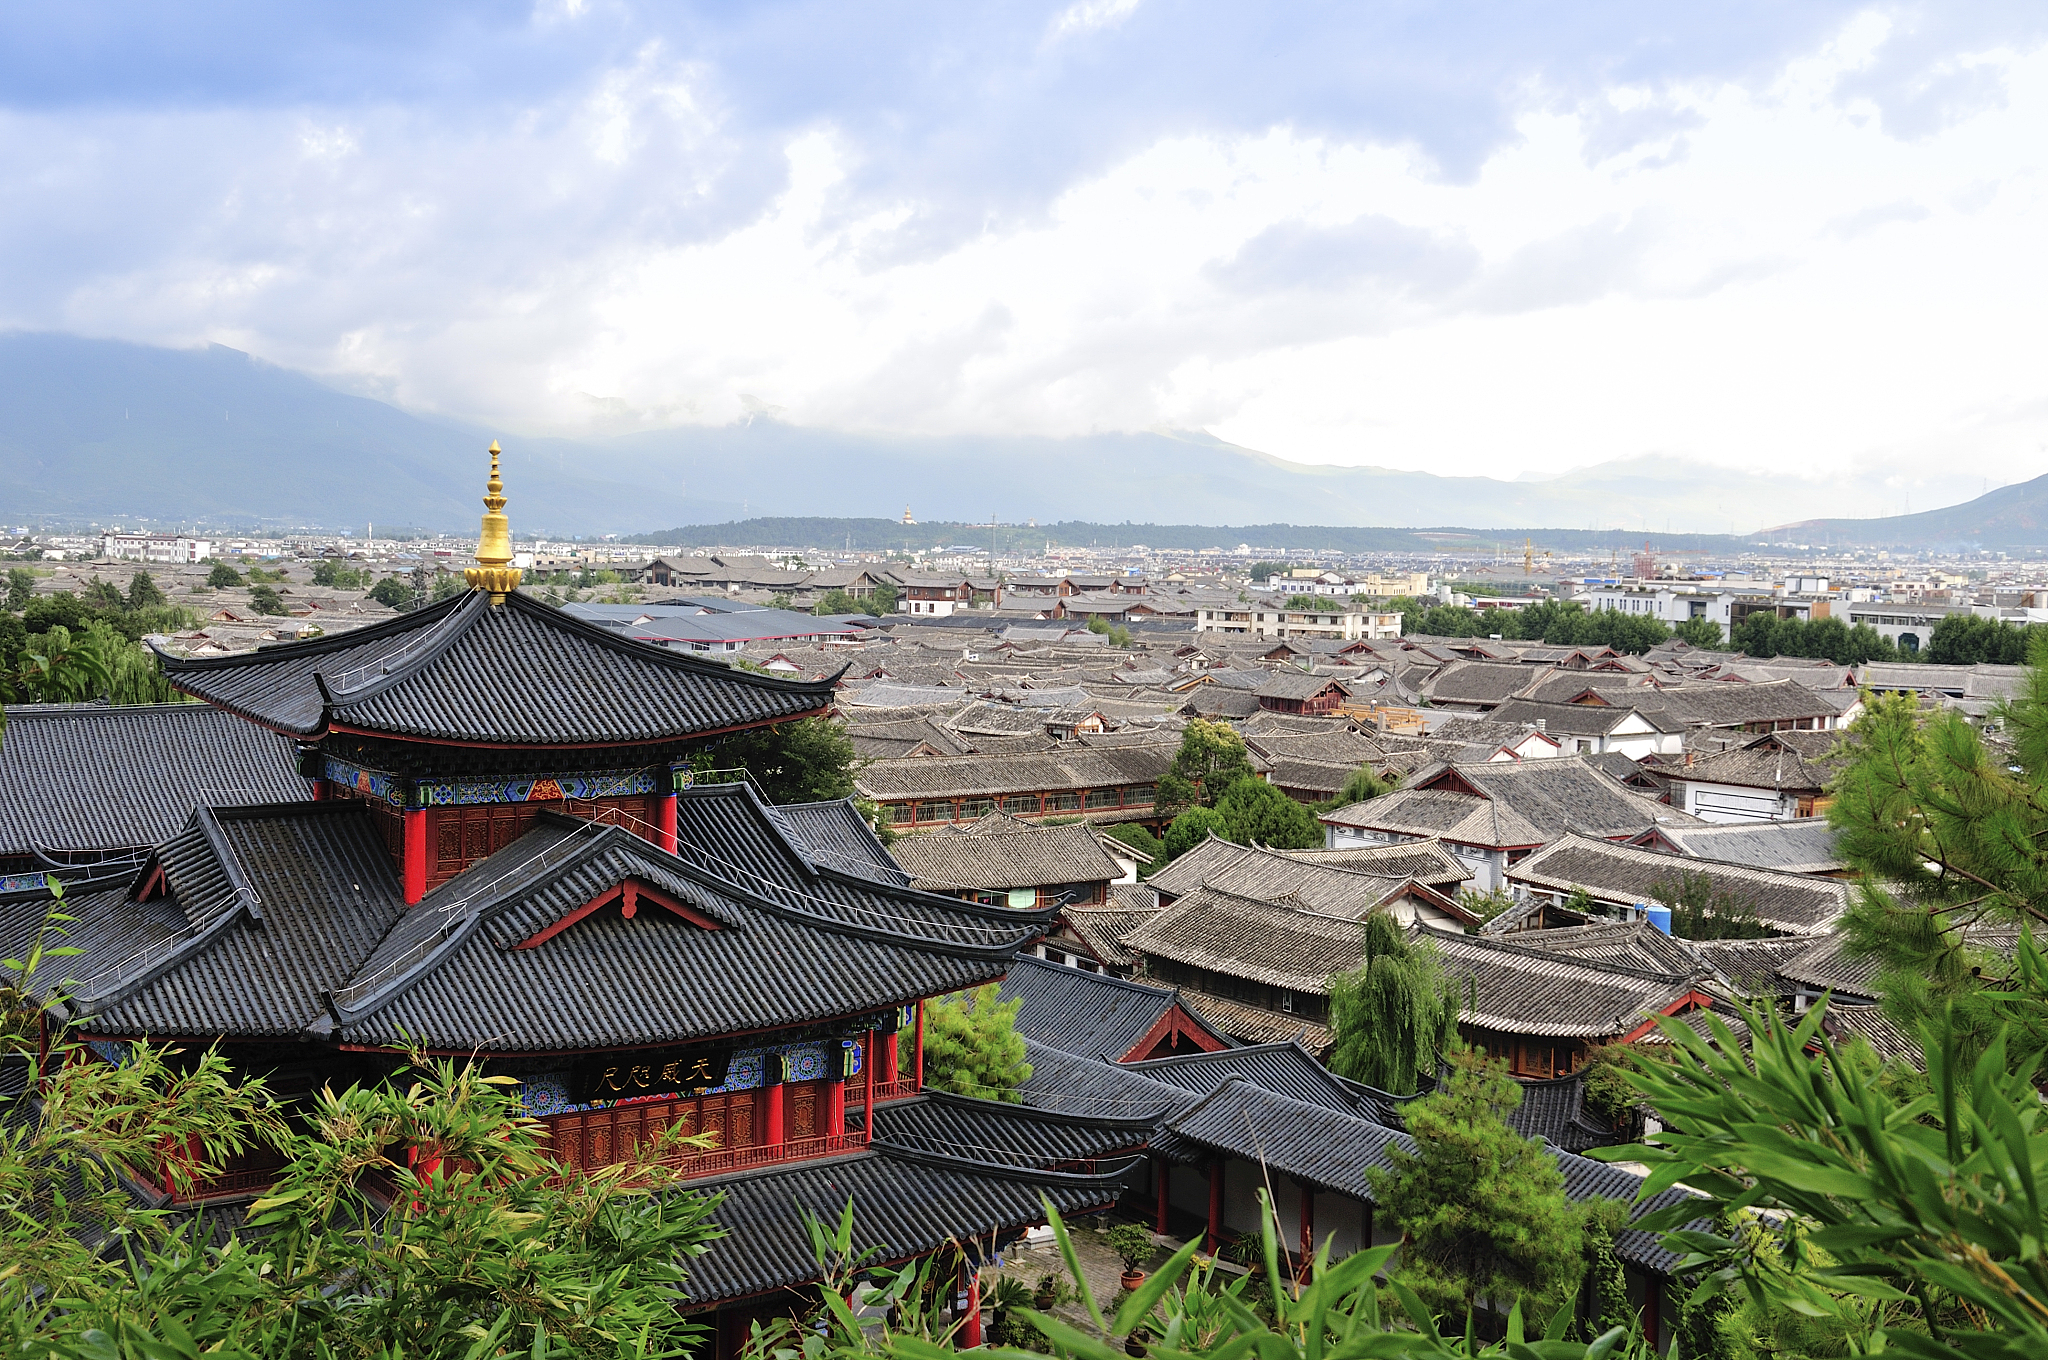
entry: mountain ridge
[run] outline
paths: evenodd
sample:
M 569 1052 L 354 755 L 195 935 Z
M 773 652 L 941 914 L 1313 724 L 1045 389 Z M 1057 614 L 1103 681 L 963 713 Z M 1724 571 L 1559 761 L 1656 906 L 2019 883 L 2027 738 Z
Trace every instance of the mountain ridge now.
M 479 509 L 482 446 L 500 439 L 515 525 L 530 535 L 644 534 L 651 526 L 730 523 L 759 517 L 898 516 L 907 503 L 919 519 L 970 522 L 1075 521 L 1199 525 L 1316 523 L 1410 529 L 1456 524 L 1471 532 L 1523 533 L 1534 529 L 1696 535 L 1755 529 L 1754 506 L 1804 509 L 1838 489 L 1651 454 L 1533 480 L 1296 462 L 1193 430 L 1067 436 L 900 435 L 820 429 L 763 418 L 728 426 L 667 428 L 594 439 L 535 437 L 407 411 L 223 346 L 181 350 L 18 330 L 0 339 L 0 522 L 88 522 L 345 527 L 373 522 L 451 531 L 470 527 Z

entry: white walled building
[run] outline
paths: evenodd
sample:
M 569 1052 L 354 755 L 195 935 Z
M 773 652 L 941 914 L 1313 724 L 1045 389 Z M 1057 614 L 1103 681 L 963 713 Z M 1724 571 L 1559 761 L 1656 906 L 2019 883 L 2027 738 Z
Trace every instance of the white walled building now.
M 109 557 L 167 564 L 187 564 L 199 562 L 212 556 L 212 541 L 171 535 L 131 534 L 108 533 L 101 537 L 101 554 Z

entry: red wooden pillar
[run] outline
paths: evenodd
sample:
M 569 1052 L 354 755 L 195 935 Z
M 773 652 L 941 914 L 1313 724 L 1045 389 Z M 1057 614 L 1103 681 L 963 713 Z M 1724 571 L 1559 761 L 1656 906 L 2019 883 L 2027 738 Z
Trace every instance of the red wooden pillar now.
M 313 801 L 325 801 L 328 797 L 327 780 L 316 777 L 311 782 L 313 787 L 311 796 Z
M 1300 1200 L 1299 1226 L 1300 1230 L 1299 1258 L 1297 1272 L 1297 1280 L 1306 1281 L 1309 1277 L 1314 1256 L 1314 1202 L 1315 1190 L 1311 1185 L 1297 1180 L 1297 1189 Z M 1369 1240 L 1364 1246 L 1370 1247 Z
M 1654 1350 L 1659 1335 L 1661 1318 L 1661 1286 L 1654 1277 L 1645 1277 L 1645 1308 L 1643 1316 L 1644 1336 Z
M 658 796 L 656 800 L 657 807 L 656 844 L 662 849 L 674 854 L 677 849 L 677 829 L 678 799 L 676 793 L 672 790 L 666 794 Z
M 877 1057 L 877 1031 L 870 1029 L 866 1034 L 863 1064 L 865 1079 L 865 1105 L 864 1126 L 871 1137 L 875 1126 L 875 1093 Z
M 834 1136 L 843 1135 L 846 1131 L 846 1102 L 845 1081 L 843 1075 L 826 1082 L 825 1134 Z
M 1156 1212 L 1155 1231 L 1164 1237 L 1168 1232 L 1172 1163 L 1164 1157 L 1155 1155 L 1153 1159 L 1156 1185 Z
M 916 1004 L 913 1064 L 913 1074 L 917 1089 L 923 1090 L 924 1064 L 925 1002 L 921 997 Z
M 898 1079 L 899 1047 L 896 1032 L 888 1032 L 881 1036 L 880 1070 L 878 1080 L 885 1083 L 893 1082 Z
M 765 1099 L 762 1143 L 767 1144 L 782 1144 L 785 1140 L 785 1095 L 783 1061 L 780 1054 L 771 1053 L 766 1057 L 763 1074 Z
M 979 1348 L 983 1343 L 978 1269 L 971 1262 L 967 1267 L 966 1312 L 962 1336 L 964 1347 L 968 1349 Z
M 427 849 L 428 827 L 426 809 L 406 809 L 402 814 L 403 838 L 403 883 L 405 902 L 409 905 L 416 904 L 425 896 L 428 858 Z
M 1206 1236 L 1206 1250 L 1213 1255 L 1220 1248 L 1223 1213 L 1225 1162 L 1220 1158 L 1209 1163 L 1209 1200 Z

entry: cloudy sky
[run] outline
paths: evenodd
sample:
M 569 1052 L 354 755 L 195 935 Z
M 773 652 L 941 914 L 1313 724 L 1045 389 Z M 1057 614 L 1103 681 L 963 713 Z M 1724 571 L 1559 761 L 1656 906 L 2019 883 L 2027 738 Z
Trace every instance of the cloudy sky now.
M 1120 0 L 1040 4 L 418 4 L 250 4 L 14 5 L 0 14 L 0 324 L 171 344 L 219 341 L 389 399 L 510 429 L 592 433 L 774 413 L 790 421 L 871 431 L 1042 433 L 1192 427 L 1290 459 L 1517 476 L 1657 452 L 1814 475 L 1888 469 L 2000 483 L 2048 471 L 2048 8 L 2036 3 L 1345 3 L 1332 6 Z

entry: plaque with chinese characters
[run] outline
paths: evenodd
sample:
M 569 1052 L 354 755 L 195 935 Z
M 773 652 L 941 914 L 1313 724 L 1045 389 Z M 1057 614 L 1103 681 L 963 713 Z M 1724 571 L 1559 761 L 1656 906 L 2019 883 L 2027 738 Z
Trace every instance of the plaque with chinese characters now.
M 631 1098 L 687 1094 L 725 1085 L 732 1056 L 731 1050 L 670 1049 L 594 1056 L 578 1067 L 578 1103 L 597 1104 Z

